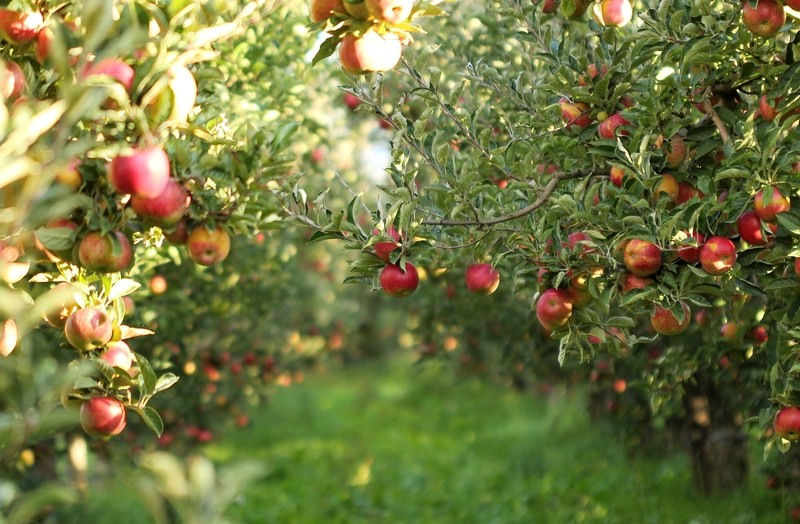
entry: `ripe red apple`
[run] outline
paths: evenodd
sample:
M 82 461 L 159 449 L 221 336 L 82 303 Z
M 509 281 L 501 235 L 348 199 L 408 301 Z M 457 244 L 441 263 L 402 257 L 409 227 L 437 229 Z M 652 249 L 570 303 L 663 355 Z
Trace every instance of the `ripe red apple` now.
M 621 168 L 617 166 L 612 166 L 610 170 L 610 179 L 611 183 L 617 187 L 622 187 L 625 171 Z
M 88 307 L 90 308 L 78 309 L 68 316 L 64 329 L 64 333 L 69 343 L 75 348 L 79 350 L 86 351 L 98 348 L 104 346 L 111 340 L 113 332 L 113 327 L 111 319 L 104 309 L 97 307 Z
M 190 258 L 196 263 L 205 266 L 209 266 L 221 262 L 226 259 L 230 251 L 231 240 L 227 231 L 220 226 L 216 226 L 213 230 L 209 230 L 205 225 L 199 225 L 192 230 L 187 240 L 187 246 Z
M 123 85 L 129 93 L 132 91 L 135 72 L 133 68 L 119 58 L 110 57 L 88 64 L 80 76 L 82 80 L 93 76 L 106 75 Z
M 417 289 L 419 282 L 419 277 L 417 269 L 411 263 L 406 262 L 405 267 L 405 271 L 398 265 L 394 264 L 390 264 L 384 267 L 380 274 L 379 278 L 381 287 L 385 293 L 391 296 L 398 297 L 404 297 L 411 294 Z
M 784 3 L 787 6 L 796 11 L 800 11 L 800 0 L 785 0 Z
M 593 6 L 593 18 L 600 26 L 617 27 L 622 27 L 626 25 L 631 21 L 633 14 L 633 7 L 630 0 L 602 0 Z
M 309 11 L 310 11 L 310 16 L 313 22 L 318 22 L 325 20 L 334 16 L 334 12 L 339 13 L 344 13 L 346 12 L 343 0 L 311 0 Z
M 135 360 L 135 357 L 128 344 L 121 340 L 108 343 L 105 350 L 100 354 L 100 358 L 112 367 L 117 367 L 127 372 L 131 369 Z
M 393 241 L 383 241 L 377 242 L 373 245 L 376 256 L 384 262 L 389 262 L 391 253 L 400 247 L 399 240 L 400 242 L 400 236 L 396 229 L 390 225 L 386 233 Z M 377 229 L 372 232 L 377 235 L 381 232 Z
M 770 222 L 775 220 L 778 214 L 791 210 L 791 204 L 789 198 L 785 197 L 777 187 L 771 187 L 760 191 L 755 195 L 754 204 L 754 209 L 759 218 L 765 221 Z
M 173 227 L 168 230 L 163 231 L 165 239 L 174 244 L 179 245 L 187 244 L 189 233 L 189 225 L 186 219 L 184 218 L 176 223 Z
M 699 261 L 701 248 L 705 240 L 705 235 L 698 231 L 694 231 L 687 234 L 692 238 L 696 244 L 696 246 L 686 245 L 679 248 L 677 252 L 679 258 L 688 263 L 693 264 Z
M 5 61 L 3 64 L 3 69 L 0 73 L 0 93 L 6 100 L 14 100 L 20 97 L 24 91 L 26 84 L 26 78 L 20 66 L 15 61 Z
M 493 293 L 498 287 L 500 280 L 500 273 L 492 267 L 491 264 L 484 263 L 482 264 L 474 263 L 467 268 L 465 276 L 466 286 L 469 291 L 474 293 L 489 294 Z
M 622 278 L 620 285 L 622 293 L 625 294 L 632 290 L 638 290 L 645 289 L 650 285 L 654 284 L 654 280 L 648 277 L 642 277 L 626 272 Z
M 115 436 L 122 432 L 126 425 L 126 413 L 124 404 L 118 399 L 111 397 L 92 397 L 84 402 L 81 406 L 79 418 L 81 426 L 87 434 L 95 436 Z
M 737 229 L 742 239 L 749 244 L 755 246 L 767 245 L 773 238 L 769 237 L 765 238 L 763 233 L 761 220 L 754 211 L 748 210 L 741 214 L 737 221 Z
M 43 65 L 49 55 L 53 38 L 53 31 L 48 27 L 43 27 L 38 33 L 36 39 L 35 52 L 36 60 Z
M 189 194 L 187 189 L 175 179 L 170 179 L 160 195 L 154 198 L 146 198 L 134 195 L 131 199 L 131 207 L 138 216 L 147 222 L 163 228 L 175 225 L 183 218 L 189 203 Z
M 572 300 L 568 292 L 562 289 L 556 289 L 552 288 L 543 292 L 539 298 L 536 305 L 537 318 L 542 326 L 546 329 L 552 331 L 566 324 L 571 316 L 573 307 Z
M 672 168 L 678 168 L 683 165 L 688 155 L 688 151 L 684 139 L 679 135 L 673 135 L 669 141 L 669 149 L 666 154 L 666 165 Z
M 737 258 L 736 248 L 733 242 L 729 238 L 718 236 L 714 236 L 707 239 L 700 251 L 700 262 L 702 267 L 708 274 L 716 276 L 724 274 L 734 266 Z
M 666 173 L 661 175 L 659 183 L 656 185 L 655 192 L 656 199 L 660 198 L 662 194 L 666 195 L 673 203 L 677 203 L 679 196 L 679 186 L 678 182 L 673 175 Z
M 586 232 L 573 232 L 568 235 L 567 242 L 570 251 L 576 252 L 580 254 L 583 259 L 585 255 L 595 253 L 597 248 L 590 246 L 593 240 Z
M 149 281 L 148 285 L 152 294 L 156 295 L 160 295 L 167 291 L 168 285 L 166 278 L 161 275 L 153 275 Z
M 776 414 L 773 423 L 774 431 L 778 436 L 787 440 L 798 440 L 800 437 L 800 407 L 792 406 L 782 407 Z
M 764 120 L 771 122 L 776 118 L 778 112 L 777 105 L 780 99 L 776 99 L 774 105 L 771 105 L 768 98 L 766 93 L 759 98 L 759 113 Z
M 598 135 L 604 139 L 612 139 L 616 137 L 617 129 L 630 124 L 630 122 L 619 113 L 613 113 L 600 123 L 598 127 Z M 619 135 L 625 136 L 629 134 L 627 130 L 623 129 L 619 129 Z
M 565 2 L 561 4 L 563 14 L 569 19 L 576 20 L 584 16 L 590 5 L 590 0 L 574 0 L 570 2 Z
M 764 37 L 771 37 L 777 34 L 786 21 L 786 14 L 780 1 L 776 0 L 758 0 L 756 6 L 752 7 L 749 1 L 742 1 L 742 21 L 747 28 L 754 34 Z
M 561 109 L 561 114 L 566 123 L 566 128 L 570 128 L 573 126 L 584 128 L 592 124 L 592 118 L 589 113 L 590 109 L 588 104 L 581 102 L 572 103 L 567 98 L 562 98 L 559 104 Z
M 674 202 L 676 206 L 687 202 L 695 197 L 701 199 L 705 197 L 704 193 L 700 191 L 691 184 L 686 182 L 678 182 L 678 195 Z
M 651 315 L 651 324 L 654 330 L 661 335 L 672 336 L 679 334 L 686 330 L 690 323 L 691 319 L 691 311 L 688 305 L 683 301 L 679 301 L 679 305 L 683 311 L 683 318 L 680 322 L 677 316 L 673 313 L 671 309 L 665 308 L 659 305 L 655 306 L 654 311 Z
M 345 104 L 350 110 L 354 110 L 360 105 L 362 101 L 358 97 L 351 93 L 345 92 L 343 95 L 343 100 Z
M 129 268 L 133 260 L 133 252 L 129 239 L 122 233 L 117 231 L 104 235 L 96 230 L 87 234 L 80 242 L 78 249 L 78 260 L 81 266 L 91 272 L 112 273 L 119 272 Z
M 367 31 L 359 39 L 350 33 L 345 35 L 340 45 L 339 54 L 342 67 L 347 72 L 353 74 L 387 71 L 393 69 L 400 59 L 402 52 L 402 45 L 398 37 L 390 34 L 382 36 L 373 31 Z
M 555 12 L 558 8 L 559 0 L 545 0 L 542 3 L 542 12 L 545 14 L 551 14 Z
M 769 337 L 768 331 L 766 327 L 762 325 L 756 325 L 747 333 L 747 337 L 753 341 L 755 345 L 759 346 L 764 344 L 768 341 Z
M 637 276 L 644 277 L 649 276 L 655 273 L 661 268 L 662 262 L 662 252 L 659 246 L 649 241 L 635 238 L 629 240 L 625 246 L 623 258 L 626 269 L 631 273 Z
M 795 258 L 794 263 L 794 270 L 796 275 L 800 276 L 800 256 L 799 258 Z
M 568 287 L 567 292 L 569 296 L 572 303 L 573 308 L 578 309 L 586 306 L 593 301 L 593 297 L 588 289 L 583 289 L 576 287 Z
M 128 194 L 150 199 L 158 197 L 165 189 L 170 178 L 170 164 L 168 156 L 161 146 L 154 146 L 146 149 L 136 149 L 128 154 L 122 154 L 112 159 L 108 166 L 108 177 L 113 188 L 120 194 Z
M 0 34 L 5 40 L 14 45 L 19 45 L 29 43 L 35 39 L 44 22 L 43 15 L 39 12 L 22 12 L 6 9 L 0 9 Z
M 399 24 L 407 20 L 413 7 L 414 0 L 364 0 L 368 11 L 376 20 L 392 24 Z
M 590 81 L 593 80 L 599 76 L 601 79 L 608 71 L 608 66 L 602 63 L 599 69 L 595 63 L 588 63 L 586 70 L 586 74 Z M 578 79 L 578 84 L 581 86 L 585 86 L 589 85 L 589 81 L 582 74 Z

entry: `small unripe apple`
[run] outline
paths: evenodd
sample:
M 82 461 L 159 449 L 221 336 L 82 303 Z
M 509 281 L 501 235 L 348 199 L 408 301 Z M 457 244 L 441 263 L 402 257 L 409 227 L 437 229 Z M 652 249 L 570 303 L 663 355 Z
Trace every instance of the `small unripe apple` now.
M 477 264 L 472 264 L 467 268 L 465 276 L 466 286 L 469 291 L 474 293 L 491 294 L 497 289 L 500 281 L 500 273 L 492 267 L 491 264 Z
M 158 197 L 165 189 L 170 178 L 170 164 L 168 156 L 161 146 L 155 146 L 144 149 L 138 149 L 126 154 L 122 154 L 112 159 L 108 166 L 108 174 L 111 185 L 119 194 L 128 194 L 150 199 Z
M 115 436 L 122 432 L 126 425 L 126 413 L 124 404 L 118 399 L 111 397 L 94 397 L 87 400 L 81 405 L 80 412 L 80 422 L 82 427 L 87 434 L 95 436 Z
M 202 224 L 194 228 L 187 239 L 187 246 L 190 258 L 199 265 L 208 266 L 224 261 L 227 257 L 230 251 L 231 241 L 228 232 L 220 226 L 210 230 Z
M 346 34 L 342 40 L 339 50 L 339 55 L 342 67 L 347 73 L 356 74 L 374 72 L 383 72 L 393 69 L 400 59 L 402 52 L 402 45 L 398 37 L 391 34 L 381 35 L 374 31 L 367 31 L 359 39 L 350 33 Z
M 651 315 L 651 325 L 656 332 L 662 335 L 669 336 L 673 336 L 683 332 L 687 329 L 691 321 L 691 311 L 688 305 L 683 301 L 678 301 L 683 313 L 683 317 L 680 321 L 671 309 L 665 308 L 659 305 L 655 306 L 654 311 Z
M 383 268 L 379 278 L 381 287 L 388 295 L 396 297 L 404 297 L 411 294 L 417 289 L 419 282 L 419 277 L 417 269 L 411 263 L 406 262 L 404 271 L 399 265 L 394 264 L 390 264 Z
M 88 307 L 90 308 L 79 309 L 73 312 L 68 318 L 65 325 L 64 330 L 65 335 L 69 343 L 75 348 L 79 350 L 86 351 L 98 348 L 104 346 L 111 340 L 113 333 L 113 326 L 110 318 L 106 311 L 98 307 Z

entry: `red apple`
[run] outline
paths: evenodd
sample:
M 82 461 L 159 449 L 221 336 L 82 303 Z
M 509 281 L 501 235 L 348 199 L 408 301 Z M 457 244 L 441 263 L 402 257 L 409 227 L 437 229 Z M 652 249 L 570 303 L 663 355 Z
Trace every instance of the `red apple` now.
M 230 251 L 231 241 L 228 232 L 220 226 L 216 226 L 213 230 L 209 230 L 205 225 L 199 225 L 192 230 L 187 240 L 187 246 L 190 258 L 196 263 L 205 266 L 209 266 L 224 261 L 227 257 Z
M 619 113 L 613 113 L 600 123 L 598 127 L 598 135 L 604 139 L 612 139 L 617 137 L 617 129 L 630 124 L 631 123 Z M 627 130 L 623 129 L 619 129 L 619 135 L 624 136 L 629 134 Z
M 417 289 L 419 282 L 419 277 L 417 269 L 411 263 L 406 262 L 405 267 L 405 271 L 398 265 L 394 264 L 390 264 L 384 267 L 380 274 L 379 278 L 381 287 L 385 293 L 391 296 L 398 297 L 404 297 L 411 294 Z
M 752 7 L 749 0 L 742 1 L 742 21 L 747 28 L 754 34 L 764 37 L 771 37 L 777 34 L 786 21 L 786 14 L 780 1 L 776 0 L 758 0 L 755 7 Z
M 393 241 L 383 241 L 377 242 L 373 245 L 376 256 L 384 262 L 389 262 L 391 253 L 400 247 L 399 240 L 400 242 L 400 236 L 396 229 L 392 226 L 388 227 L 387 234 Z M 372 233 L 376 235 L 380 234 L 380 230 L 376 229 Z
M 160 196 L 165 189 L 170 179 L 170 164 L 168 156 L 161 146 L 155 146 L 144 149 L 136 149 L 128 154 L 122 154 L 112 159 L 108 166 L 108 177 L 113 188 L 120 194 L 127 194 L 152 199 Z
M 720 328 L 720 337 L 724 340 L 731 342 L 737 342 L 740 338 L 740 330 L 741 326 L 735 322 L 730 321 L 723 324 Z
M 542 326 L 546 329 L 552 331 L 566 324 L 571 316 L 573 307 L 572 299 L 567 291 L 560 289 L 551 288 L 543 292 L 536 303 L 537 318 Z
M 590 245 L 594 241 L 586 232 L 574 232 L 568 235 L 567 242 L 570 251 L 576 252 L 580 254 L 583 259 L 585 255 L 594 253 L 598 250 Z
M 771 122 L 776 118 L 778 112 L 777 107 L 778 99 L 775 100 L 775 104 L 771 105 L 768 98 L 766 94 L 765 94 L 760 97 L 759 102 L 759 113 L 764 120 Z
M 78 260 L 81 266 L 91 272 L 110 273 L 119 272 L 129 268 L 133 260 L 133 251 L 129 240 L 123 233 L 116 231 L 105 235 L 96 231 L 87 234 L 81 241 L 78 247 Z
M 794 270 L 796 275 L 800 276 L 800 256 L 799 258 L 795 258 L 794 263 Z
M 350 110 L 354 110 L 360 105 L 362 101 L 358 97 L 351 93 L 346 92 L 343 96 L 344 103 Z
M 693 185 L 686 182 L 678 182 L 678 195 L 674 202 L 677 206 L 687 202 L 693 198 L 696 197 L 700 199 L 704 198 L 705 194 L 697 189 Z
M 43 15 L 39 12 L 22 12 L 6 9 L 0 9 L 0 34 L 5 40 L 14 45 L 19 45 L 29 43 L 35 39 L 44 22 Z
M 174 244 L 179 245 L 187 244 L 189 233 L 189 225 L 186 219 L 184 218 L 177 222 L 174 226 L 168 230 L 163 231 L 165 239 Z
M 621 168 L 617 166 L 612 166 L 610 170 L 610 179 L 613 185 L 617 187 L 622 187 L 625 171 Z
M 702 267 L 708 274 L 716 276 L 724 274 L 734 266 L 737 258 L 736 248 L 733 242 L 729 238 L 718 236 L 714 236 L 707 239 L 700 251 L 700 262 Z
M 51 29 L 47 27 L 43 27 L 38 33 L 36 38 L 35 53 L 37 60 L 40 64 L 44 64 L 44 63 L 49 55 L 53 38 L 53 33 Z
M 679 135 L 673 135 L 669 142 L 669 149 L 666 154 L 666 165 L 672 168 L 677 168 L 681 167 L 687 158 L 688 152 L 684 139 Z
M 656 185 L 655 192 L 656 199 L 660 198 L 662 194 L 666 195 L 673 203 L 677 203 L 679 196 L 679 184 L 673 175 L 666 173 L 661 175 L 659 183 Z
M 705 235 L 696 230 L 688 234 L 694 241 L 696 245 L 695 246 L 689 245 L 685 245 L 677 249 L 678 257 L 688 263 L 693 264 L 699 261 L 701 248 L 705 240 Z
M 21 68 L 16 62 L 10 61 L 3 62 L 3 69 L 0 73 L 0 93 L 6 100 L 13 100 L 19 98 L 24 91 L 26 84 L 26 78 Z
M 778 436 L 787 440 L 798 440 L 800 437 L 800 407 L 792 406 L 782 407 L 776 414 L 773 423 L 774 431 Z
M 637 276 L 646 277 L 656 273 L 661 268 L 662 262 L 662 252 L 659 246 L 649 241 L 635 238 L 629 240 L 625 246 L 623 258 L 626 269 L 631 273 Z
M 163 228 L 175 225 L 184 217 L 189 201 L 189 194 L 186 188 L 175 179 L 170 179 L 160 195 L 154 198 L 146 198 L 134 195 L 131 199 L 131 207 L 138 216 L 147 222 Z
M 573 0 L 569 2 L 565 2 L 561 4 L 563 14 L 569 19 L 576 20 L 584 16 L 590 5 L 590 0 Z
M 767 245 L 773 238 L 769 237 L 765 238 L 762 229 L 762 224 L 761 220 L 754 211 L 748 210 L 741 214 L 737 221 L 737 229 L 742 239 L 749 244 L 755 246 Z
M 149 281 L 148 285 L 152 294 L 156 295 L 160 295 L 167 291 L 168 285 L 166 278 L 161 275 L 153 275 Z
M 783 196 L 780 190 L 776 187 L 772 187 L 761 190 L 755 195 L 754 204 L 754 209 L 759 218 L 765 221 L 770 222 L 775 220 L 778 214 L 790 211 L 791 205 L 789 198 Z
M 65 335 L 69 343 L 75 348 L 79 350 L 86 351 L 98 348 L 104 346 L 111 340 L 113 332 L 113 327 L 111 319 L 104 309 L 97 307 L 88 307 L 90 308 L 79 309 L 73 312 L 68 318 L 65 325 L 64 330 Z
M 575 287 L 568 287 L 567 292 L 570 298 L 573 308 L 578 309 L 586 306 L 593 301 L 593 297 L 588 289 L 583 289 Z
M 364 0 L 369 14 L 377 20 L 391 24 L 399 24 L 406 21 L 410 15 L 414 2 L 413 0 Z
M 551 14 L 555 12 L 558 8 L 559 0 L 544 0 L 542 3 L 542 12 L 545 14 Z
M 106 75 L 123 85 L 129 93 L 132 91 L 135 72 L 133 68 L 119 58 L 110 57 L 88 64 L 80 76 L 82 80 L 93 76 Z
M 393 69 L 400 59 L 402 52 L 402 45 L 399 39 L 393 34 L 381 35 L 373 31 L 367 31 L 359 39 L 350 33 L 345 35 L 340 45 L 339 54 L 342 67 L 347 72 L 353 74 L 387 71 Z
M 593 6 L 593 18 L 600 26 L 617 27 L 622 27 L 626 25 L 631 21 L 633 14 L 633 7 L 630 0 L 602 0 Z
M 691 319 L 691 311 L 688 305 L 683 301 L 678 302 L 683 312 L 683 319 L 679 321 L 678 318 L 671 309 L 665 308 L 659 305 L 655 306 L 654 312 L 651 315 L 651 324 L 654 330 L 661 335 L 672 336 L 679 334 L 686 330 L 690 323 Z
M 592 118 L 589 113 L 590 109 L 588 104 L 581 102 L 572 103 L 567 98 L 562 98 L 560 102 L 561 114 L 566 123 L 566 127 L 570 128 L 573 126 L 584 128 L 592 124 Z
M 756 325 L 747 333 L 747 337 L 753 341 L 755 345 L 759 346 L 764 344 L 768 341 L 769 337 L 768 331 L 766 327 L 762 325 Z
M 311 0 L 310 8 L 309 9 L 311 18 L 313 22 L 318 22 L 325 20 L 334 16 L 334 13 L 344 13 L 346 12 L 343 0 Z
M 652 278 L 638 276 L 631 273 L 626 272 L 623 277 L 620 283 L 622 293 L 625 294 L 632 290 L 638 290 L 645 289 L 656 282 Z
M 492 267 L 491 264 L 482 264 L 474 263 L 467 268 L 465 276 L 466 286 L 469 291 L 474 293 L 489 294 L 493 293 L 498 287 L 500 280 L 500 273 Z
M 105 350 L 100 354 L 100 358 L 110 366 L 119 368 L 127 372 L 131 369 L 135 360 L 135 357 L 128 344 L 121 340 L 108 343 Z
M 608 71 L 608 66 L 602 63 L 599 69 L 595 63 L 588 63 L 586 70 L 586 74 L 589 78 L 589 80 L 593 80 L 599 76 L 601 79 Z M 587 86 L 589 83 L 585 77 L 582 74 L 578 79 L 578 84 L 582 86 Z
M 111 397 L 94 397 L 87 400 L 81 405 L 80 412 L 80 423 L 85 432 L 90 435 L 107 437 L 117 435 L 122 432 L 126 425 L 126 413 L 124 404 L 118 399 Z

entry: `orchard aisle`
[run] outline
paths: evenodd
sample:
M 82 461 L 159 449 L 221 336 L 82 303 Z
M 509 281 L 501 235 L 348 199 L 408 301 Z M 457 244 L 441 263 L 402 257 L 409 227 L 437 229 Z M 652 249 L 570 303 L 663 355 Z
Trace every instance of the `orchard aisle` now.
M 761 487 L 758 474 L 750 491 L 711 501 L 700 500 L 691 493 L 688 463 L 681 455 L 662 462 L 627 459 L 607 428 L 591 427 L 580 398 L 558 389 L 550 398 L 533 397 L 472 380 L 457 380 L 445 369 L 413 367 L 409 361 L 393 361 L 310 376 L 304 383 L 276 391 L 271 407 L 255 419 L 254 426 L 207 449 L 216 460 L 255 458 L 267 462 L 270 472 L 263 481 L 250 487 L 229 513 L 235 521 L 249 523 L 499 523 L 645 522 L 662 523 L 781 522 L 780 496 Z

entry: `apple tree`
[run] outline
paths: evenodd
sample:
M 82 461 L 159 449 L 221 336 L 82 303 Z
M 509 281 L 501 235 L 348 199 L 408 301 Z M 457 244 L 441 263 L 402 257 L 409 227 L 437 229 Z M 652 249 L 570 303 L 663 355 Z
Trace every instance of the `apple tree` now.
M 406 25 L 385 19 L 373 9 L 363 22 L 347 2 L 316 27 L 328 34 L 326 52 L 338 50 L 343 69 L 352 74 L 344 88 L 366 113 L 375 113 L 392 127 L 392 158 L 380 199 L 364 204 L 358 196 L 345 208 L 307 211 L 287 194 L 287 207 L 296 218 L 318 229 L 312 240 L 335 239 L 354 249 L 350 280 L 396 296 L 426 293 L 420 266 L 437 273 L 465 275 L 473 264 L 489 264 L 500 276 L 500 285 L 531 306 L 525 320 L 555 341 L 552 357 L 560 362 L 590 360 L 603 352 L 618 360 L 640 355 L 655 344 L 663 356 L 631 371 L 656 405 L 691 406 L 693 397 L 706 402 L 709 412 L 696 443 L 698 461 L 706 460 L 714 429 L 739 434 L 743 420 L 756 416 L 768 436 L 765 446 L 787 448 L 794 434 L 782 429 L 772 434 L 773 417 L 781 407 L 797 405 L 798 250 L 799 221 L 791 203 L 798 190 L 796 36 L 796 6 L 775 0 L 739 3 L 672 0 L 653 5 L 626 0 L 535 2 L 500 0 L 486 9 L 483 3 L 442 4 L 448 14 L 420 22 L 427 32 L 405 47 L 395 69 L 350 67 L 348 35 L 402 33 Z M 725 359 L 744 369 L 738 380 L 724 377 L 719 368 Z M 436 299 L 421 297 L 415 307 L 435 307 Z M 470 284 L 490 291 L 496 284 L 488 279 Z M 366 204 L 371 218 L 365 225 L 357 219 Z M 709 328 L 695 320 L 697 315 L 712 318 Z M 742 452 L 743 438 L 727 439 Z M 706 489 L 724 488 L 724 484 L 700 483 Z M 734 485 L 744 477 L 741 473 L 730 476 Z M 391 55 L 374 45 L 373 54 Z

